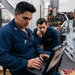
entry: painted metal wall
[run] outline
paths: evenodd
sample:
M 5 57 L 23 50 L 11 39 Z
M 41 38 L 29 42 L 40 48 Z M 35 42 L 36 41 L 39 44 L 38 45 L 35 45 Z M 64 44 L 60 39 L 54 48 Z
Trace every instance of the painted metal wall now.
M 75 8 L 75 0 L 59 0 L 59 10 L 57 11 L 62 12 L 68 12 L 72 11 L 73 12 Z

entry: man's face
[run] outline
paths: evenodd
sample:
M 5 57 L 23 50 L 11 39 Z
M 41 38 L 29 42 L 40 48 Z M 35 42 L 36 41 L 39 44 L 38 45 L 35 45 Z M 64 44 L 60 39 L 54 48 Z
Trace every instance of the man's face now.
M 15 16 L 15 21 L 19 28 L 20 27 L 22 29 L 26 28 L 29 24 L 29 23 L 32 18 L 32 13 L 28 12 L 30 11 L 26 11 L 22 14 L 18 14 L 16 11 Z
M 39 30 L 42 34 L 43 36 L 45 34 L 48 26 L 45 24 L 45 21 L 44 23 L 40 25 L 39 23 L 37 27 L 38 28 L 38 32 Z

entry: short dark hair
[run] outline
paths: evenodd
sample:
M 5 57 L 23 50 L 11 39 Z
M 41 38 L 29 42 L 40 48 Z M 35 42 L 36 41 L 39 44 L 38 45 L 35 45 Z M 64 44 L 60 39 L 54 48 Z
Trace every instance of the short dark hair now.
M 40 25 L 44 23 L 44 21 L 46 25 L 47 23 L 47 21 L 43 18 L 39 18 L 36 23 L 38 27 L 38 24 L 40 24 Z
M 26 11 L 28 11 L 32 13 L 36 12 L 36 8 L 31 4 L 27 2 L 23 1 L 20 2 L 16 5 L 15 12 L 19 12 L 17 13 L 22 14 Z

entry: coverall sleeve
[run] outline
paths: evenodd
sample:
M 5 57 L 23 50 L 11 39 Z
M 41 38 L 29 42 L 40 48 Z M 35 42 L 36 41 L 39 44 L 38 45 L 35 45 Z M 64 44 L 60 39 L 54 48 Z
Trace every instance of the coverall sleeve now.
M 22 68 L 26 68 L 27 66 L 28 60 L 26 60 L 22 58 L 16 57 L 12 55 L 11 50 L 13 43 L 13 38 L 10 34 L 10 32 L 8 33 L 7 31 L 3 30 L 1 31 L 0 29 L 0 65 L 5 67 L 11 70 L 11 71 L 15 71 L 21 69 Z
M 35 41 L 34 39 L 34 45 L 35 51 L 38 57 L 40 54 L 46 54 L 50 55 L 51 53 L 49 51 L 45 51 L 40 48 L 40 46 L 36 41 L 35 37 L 34 36 Z
M 52 52 L 42 50 L 38 44 L 36 44 L 35 49 L 35 51 L 38 57 L 40 54 L 46 54 L 50 55 L 51 53 Z

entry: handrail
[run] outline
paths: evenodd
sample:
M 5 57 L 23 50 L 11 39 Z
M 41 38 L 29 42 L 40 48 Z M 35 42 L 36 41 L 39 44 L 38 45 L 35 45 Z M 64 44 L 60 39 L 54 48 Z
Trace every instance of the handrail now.
M 12 5 L 6 0 L 0 0 L 0 3 L 11 13 L 14 17 L 14 9 Z

